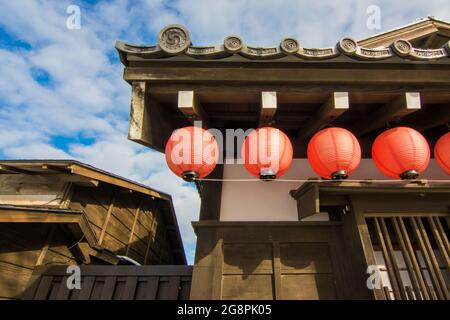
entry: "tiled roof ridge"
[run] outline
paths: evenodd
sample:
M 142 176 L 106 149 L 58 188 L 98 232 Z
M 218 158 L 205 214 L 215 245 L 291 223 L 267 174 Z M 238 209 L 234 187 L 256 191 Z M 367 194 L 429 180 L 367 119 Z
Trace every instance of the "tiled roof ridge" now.
M 173 24 L 165 27 L 159 32 L 157 44 L 148 46 L 140 46 L 128 44 L 120 41 L 116 41 L 116 48 L 120 53 L 122 61 L 126 64 L 126 56 L 130 54 L 145 59 L 158 59 L 181 55 L 187 56 L 196 59 L 221 59 L 235 55 L 239 55 L 245 58 L 255 60 L 271 60 L 291 56 L 295 57 L 301 60 L 325 60 L 334 58 L 341 55 L 345 55 L 357 60 L 382 60 L 396 56 L 404 59 L 417 60 L 435 60 L 450 57 L 450 42 L 437 49 L 428 49 L 414 48 L 408 40 L 400 39 L 393 42 L 391 46 L 380 48 L 368 48 L 361 46 L 354 39 L 347 37 L 342 38 L 334 47 L 320 48 L 304 48 L 296 38 L 284 38 L 277 47 L 256 47 L 245 44 L 240 37 L 233 35 L 226 37 L 222 45 L 202 46 L 193 46 L 188 30 L 181 25 Z

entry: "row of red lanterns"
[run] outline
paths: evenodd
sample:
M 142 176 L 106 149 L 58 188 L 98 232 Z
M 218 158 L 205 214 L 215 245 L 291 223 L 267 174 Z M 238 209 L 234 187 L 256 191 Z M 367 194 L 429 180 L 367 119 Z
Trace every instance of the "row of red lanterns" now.
M 414 179 L 427 168 L 430 158 L 430 150 L 426 139 L 416 130 L 406 127 L 397 127 L 388 130 L 379 135 L 375 140 L 372 147 L 372 158 L 377 167 L 386 176 L 397 179 Z M 204 129 L 196 127 L 185 127 L 174 132 L 167 142 L 165 151 L 167 164 L 173 172 L 184 179 L 190 181 L 196 178 L 204 178 L 213 171 L 217 163 L 219 149 L 214 136 Z M 314 135 L 308 144 L 307 153 L 308 160 L 313 170 L 321 177 L 327 179 L 345 179 L 355 171 L 361 161 L 361 150 L 358 140 L 351 132 L 342 128 L 332 127 L 321 130 Z M 291 165 L 293 157 L 293 148 L 288 136 L 278 129 L 271 127 L 262 127 L 253 131 L 246 137 L 242 146 L 243 165 L 253 175 L 264 180 L 271 180 L 282 176 Z M 450 175 L 450 132 L 443 136 L 437 141 L 434 151 L 436 161 L 445 172 Z M 186 138 L 187 143 L 180 142 L 180 131 Z

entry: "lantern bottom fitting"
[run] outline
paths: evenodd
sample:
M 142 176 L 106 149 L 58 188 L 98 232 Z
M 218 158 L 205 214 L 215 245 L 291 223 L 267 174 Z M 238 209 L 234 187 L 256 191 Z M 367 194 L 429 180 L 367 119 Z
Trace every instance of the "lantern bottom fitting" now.
M 271 170 L 262 170 L 260 173 L 260 179 L 264 181 L 270 181 L 276 179 L 276 173 Z
M 400 175 L 400 178 L 403 180 L 407 180 L 416 179 L 419 175 L 419 174 L 416 170 L 412 169 L 404 172 Z
M 346 170 L 340 170 L 333 172 L 332 175 L 331 174 L 332 180 L 343 180 L 348 178 L 348 175 Z
M 185 171 L 182 173 L 182 177 L 184 181 L 190 182 L 194 181 L 194 180 L 199 178 L 199 174 L 197 172 L 193 171 Z

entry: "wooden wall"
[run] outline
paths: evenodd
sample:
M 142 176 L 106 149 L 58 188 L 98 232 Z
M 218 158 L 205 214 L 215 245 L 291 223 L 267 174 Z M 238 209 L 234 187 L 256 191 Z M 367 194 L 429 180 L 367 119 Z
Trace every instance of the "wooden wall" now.
M 356 299 L 370 299 L 370 294 L 364 283 L 355 283 L 353 275 L 356 267 L 352 262 L 352 255 L 359 254 L 350 252 L 343 239 L 341 223 L 337 222 L 292 222 L 278 223 L 238 222 L 234 223 L 220 222 L 212 223 L 200 222 L 196 224 L 198 237 L 191 293 L 191 299 Z
M 173 262 L 173 258 L 163 215 L 163 203 L 156 199 L 152 200 L 148 197 L 144 198 L 141 194 L 125 191 L 109 185 L 100 185 L 94 189 L 86 187 L 75 187 L 69 207 L 85 211 L 89 221 L 99 241 L 100 245 L 119 255 L 126 255 L 142 264 L 169 264 Z
M 23 205 L 41 205 L 57 207 L 62 205 L 65 191 L 69 184 L 64 177 L 68 176 L 63 174 L 41 175 L 37 174 L 32 176 L 25 174 L 0 174 L 0 204 Z
M 76 262 L 74 255 L 68 248 L 72 243 L 78 241 L 71 238 L 61 227 L 50 224 L 26 224 L 4 223 L 0 225 L 0 299 L 17 299 L 25 289 L 34 269 L 37 265 L 58 264 L 75 264 Z

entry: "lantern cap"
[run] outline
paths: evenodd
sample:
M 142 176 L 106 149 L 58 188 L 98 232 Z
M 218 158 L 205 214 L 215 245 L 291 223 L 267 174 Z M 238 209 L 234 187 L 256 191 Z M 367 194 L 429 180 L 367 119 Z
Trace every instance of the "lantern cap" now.
M 404 172 L 400 175 L 400 178 L 403 180 L 410 180 L 415 179 L 419 176 L 419 172 L 413 169 L 412 170 L 408 170 Z
M 197 179 L 199 178 L 199 174 L 197 172 L 193 171 L 184 171 L 182 174 L 183 181 L 184 180 L 188 182 L 192 182 Z
M 331 174 L 332 180 L 343 180 L 348 178 L 348 174 L 346 170 L 340 170 L 336 171 Z
M 261 180 L 266 181 L 270 181 L 276 179 L 276 173 L 274 171 L 270 170 L 261 170 L 260 174 L 259 176 Z

